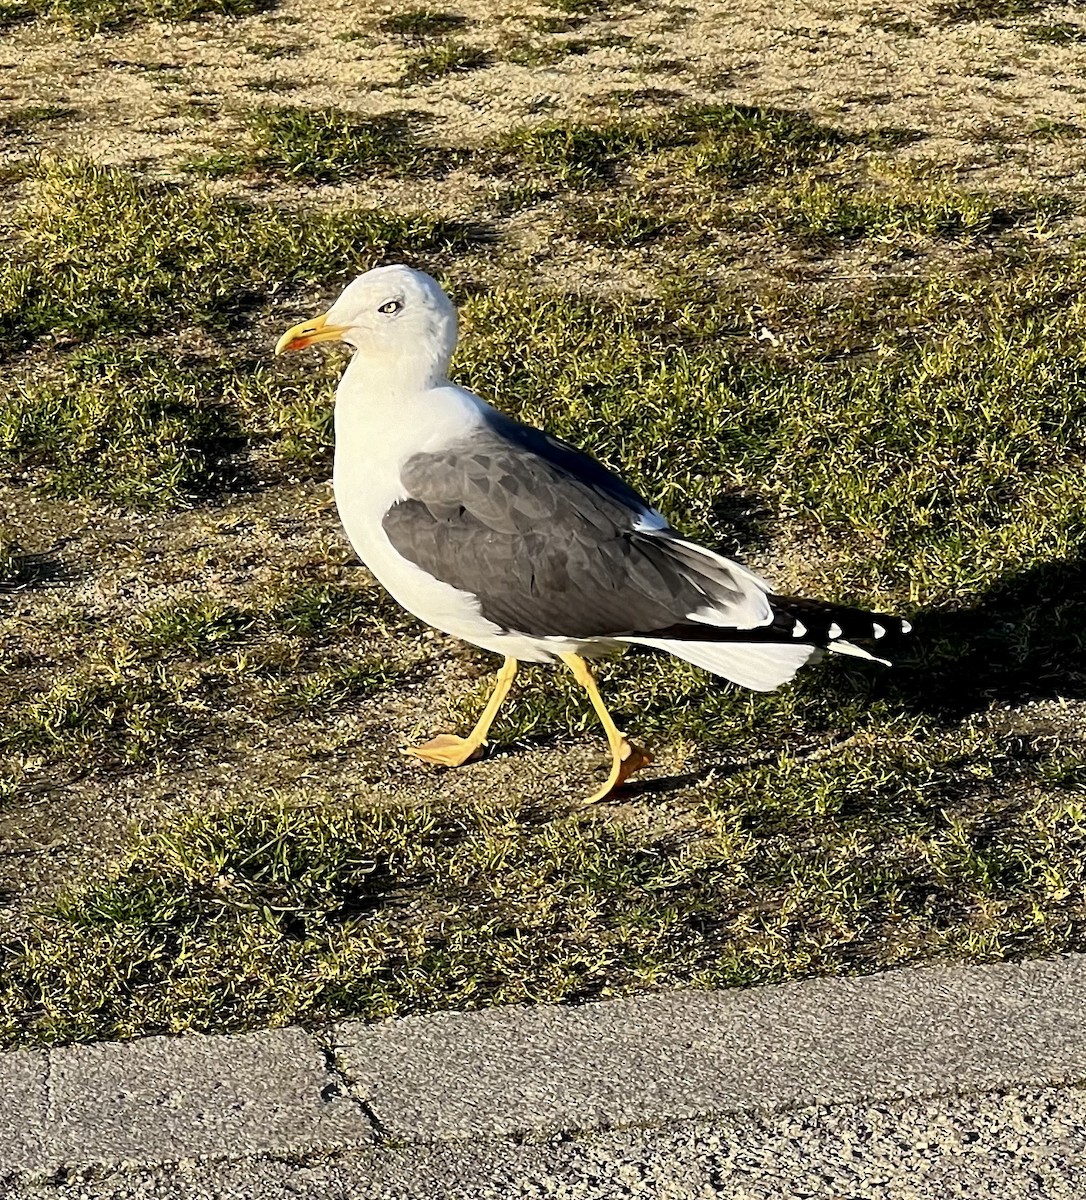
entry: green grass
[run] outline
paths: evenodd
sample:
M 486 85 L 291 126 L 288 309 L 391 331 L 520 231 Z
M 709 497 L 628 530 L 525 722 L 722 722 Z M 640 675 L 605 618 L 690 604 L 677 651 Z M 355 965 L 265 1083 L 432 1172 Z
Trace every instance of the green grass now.
M 936 6 L 935 13 L 948 22 L 957 22 L 1013 19 L 1033 15 L 1045 9 L 1048 0 L 946 0 Z
M 127 27 L 138 22 L 151 20 L 174 23 L 207 16 L 241 17 L 264 11 L 272 6 L 271 0 L 136 0 L 135 4 L 122 0 L 29 0 L 25 3 L 4 3 L 0 8 L 0 27 L 36 17 L 49 18 L 82 35 Z
M 60 497 L 104 500 L 133 509 L 169 508 L 204 499 L 246 482 L 246 451 L 259 450 L 268 476 L 278 467 L 295 475 L 325 474 L 331 452 L 331 392 L 335 361 L 314 363 L 313 371 L 288 373 L 270 361 L 270 344 L 255 360 L 219 358 L 179 359 L 137 340 L 104 342 L 72 353 L 58 371 L 13 381 L 0 396 L 0 472 L 16 476 Z
M 153 763 L 175 763 L 200 743 L 230 744 L 254 726 L 265 731 L 307 713 L 324 715 L 346 703 L 356 703 L 401 682 L 414 665 L 409 654 L 371 650 L 372 640 L 403 624 L 384 598 L 363 587 L 299 582 L 289 578 L 240 604 L 207 598 L 185 598 L 158 604 L 99 631 L 95 651 L 74 664 L 63 653 L 73 629 L 57 622 L 58 668 L 53 682 L 38 690 L 5 695 L 0 718 L 0 786 L 24 764 L 67 764 L 79 774 L 93 774 Z M 245 722 L 227 714 L 236 710 L 245 714 Z
M 178 368 L 162 355 L 108 347 L 75 359 L 60 376 L 35 383 L 16 384 L 0 411 L 0 462 L 16 460 L 25 469 L 37 470 L 46 489 L 59 496 L 104 499 L 133 507 L 155 507 L 215 488 L 216 465 L 241 435 L 235 415 L 207 383 L 207 374 Z
M 1031 41 L 1048 44 L 1059 45 L 1077 44 L 1086 42 L 1086 27 L 1068 22 L 1053 22 L 1042 24 L 1038 23 L 1027 27 L 1024 35 Z
M 15 252 L 0 267 L 0 352 L 59 337 L 79 351 L 45 371 L 11 373 L 0 393 L 0 473 L 23 478 L 61 497 L 99 499 L 136 508 L 168 507 L 215 494 L 244 479 L 244 454 L 257 447 L 283 468 L 323 471 L 328 465 L 331 365 L 323 355 L 297 368 L 271 366 L 271 340 L 241 359 L 227 350 L 185 360 L 147 339 L 197 326 L 227 345 L 243 313 L 251 323 L 271 287 L 339 283 L 383 256 L 438 256 L 466 246 L 470 232 L 430 218 L 359 209 L 311 212 L 256 208 L 192 187 L 165 186 L 118 169 L 94 167 L 78 161 L 43 164 L 34 201 L 23 213 Z
M 82 674 L 58 680 L 42 692 L 9 705 L 0 724 L 0 750 L 8 763 L 12 755 L 50 762 L 82 758 L 84 766 L 94 759 L 105 765 L 141 763 L 190 742 L 207 724 L 198 717 L 202 706 L 186 683 L 159 664 L 136 667 L 124 658 L 102 657 Z
M 502 61 L 521 66 L 532 67 L 553 65 L 567 57 L 570 52 L 567 42 L 559 41 L 541 41 L 527 36 L 507 35 L 500 44 L 496 57 Z
M 444 36 L 464 29 L 470 23 L 463 15 L 451 12 L 420 7 L 413 7 L 390 15 L 377 22 L 377 28 L 383 33 L 414 40 L 420 40 Z
M 427 85 L 451 75 L 459 75 L 483 68 L 490 64 L 492 56 L 485 49 L 460 42 L 446 42 L 422 48 L 410 54 L 406 60 L 400 82 L 402 86 Z
M 286 105 L 252 109 L 246 116 L 247 147 L 205 157 L 192 163 L 193 170 L 213 176 L 254 172 L 307 182 L 328 183 L 375 174 L 413 176 L 434 174 L 454 157 L 422 144 L 416 135 L 425 117 L 414 113 L 394 113 L 363 117 L 333 108 L 310 109 L 300 106 Z
M 719 105 L 521 130 L 471 151 L 423 151 L 417 129 L 329 111 L 263 110 L 238 168 L 293 181 L 435 174 L 453 160 L 486 177 L 507 212 L 547 198 L 566 230 L 611 248 L 651 282 L 640 296 L 547 292 L 513 239 L 448 274 L 464 323 L 453 375 L 515 414 L 577 441 L 622 472 L 688 532 L 725 549 L 768 554 L 803 592 L 903 612 L 916 626 L 893 671 L 835 658 L 771 695 L 744 694 L 687 665 L 638 652 L 600 669 L 617 721 L 656 750 L 679 778 L 632 788 L 618 804 L 577 810 L 594 781 L 561 774 L 531 807 L 492 793 L 495 768 L 472 764 L 458 782 L 485 798 L 421 806 L 360 799 L 350 756 L 399 789 L 396 746 L 419 725 L 466 729 L 490 683 L 480 661 L 432 712 L 441 642 L 427 642 L 382 592 L 347 585 L 320 533 L 284 532 L 284 577 L 271 584 L 223 570 L 210 539 L 146 565 L 149 600 L 103 612 L 75 591 L 3 601 L 5 660 L 0 670 L 0 797 L 17 805 L 26 781 L 177 775 L 187 817 L 146 829 L 129 856 L 67 892 L 1 947 L 0 1023 L 12 1044 L 541 1000 L 574 1000 L 673 984 L 730 985 L 878 968 L 940 956 L 980 960 L 1082 949 L 1086 765 L 1074 706 L 1086 697 L 1086 493 L 1082 490 L 1086 313 L 1086 260 L 1057 225 L 1065 200 L 971 192 L 937 171 L 893 167 L 907 130 L 845 135 L 797 113 Z M 164 186 L 123 171 L 45 162 L 0 271 L 0 347 L 10 358 L 0 410 L 0 483 L 126 508 L 171 508 L 165 541 L 194 532 L 182 509 L 217 502 L 263 570 L 277 559 L 278 481 L 328 479 L 330 395 L 343 358 L 334 352 L 269 361 L 271 340 L 357 269 L 390 255 L 441 267 L 472 244 L 467 226 L 399 213 L 253 206 L 192 185 Z M 531 757 L 533 795 L 552 749 L 575 738 L 604 750 L 594 715 L 567 672 L 529 667 L 493 731 L 502 755 Z M 251 761 L 234 803 L 209 809 L 204 763 Z M 263 782 L 328 769 L 328 784 L 269 797 Z M 0 587 L 26 575 L 7 522 L 0 540 Z M 769 282 L 741 266 L 753 253 L 773 266 Z M 230 493 L 260 488 L 239 514 Z
M 678 222 L 669 220 L 659 209 L 656 197 L 632 197 L 595 203 L 585 202 L 572 206 L 568 213 L 577 236 L 607 247 L 621 249 L 639 246 L 677 228 Z
M 63 333 L 68 338 L 91 339 L 103 331 L 146 334 L 187 324 L 220 326 L 256 304 L 273 287 L 343 278 L 392 253 L 398 257 L 446 251 L 463 244 L 463 234 L 452 225 L 423 217 L 360 209 L 312 212 L 256 208 L 197 188 L 154 183 L 118 168 L 98 167 L 79 160 L 43 164 L 33 202 L 22 215 L 14 251 L 0 267 L 0 351 L 14 349 L 35 338 Z
M 663 354 L 665 314 L 632 304 L 606 309 L 583 302 L 496 292 L 471 302 L 464 314 L 473 331 L 457 360 L 461 379 L 526 417 L 592 446 L 700 536 L 713 536 L 713 506 L 728 489 L 754 489 L 798 530 L 830 532 L 838 550 L 823 586 L 870 599 L 893 597 L 896 603 L 925 604 L 969 596 L 986 581 L 1031 565 L 1044 546 L 1055 554 L 1071 551 L 1086 511 L 1078 494 L 1075 432 L 1081 416 L 1082 334 L 1086 312 L 1075 292 L 1082 268 L 1056 264 L 1048 271 L 1027 269 L 1000 284 L 959 279 L 919 285 L 906 303 L 929 327 L 920 345 L 901 326 L 868 330 L 876 351 L 867 361 L 815 362 L 802 355 L 754 356 L 716 337 L 734 321 L 727 296 L 717 308 L 695 308 L 689 319 L 702 343 Z M 899 307 L 885 314 L 890 323 L 902 320 Z M 639 405 L 632 420 L 629 399 L 636 393 Z
M 610 15 L 613 5 L 612 0 L 548 0 L 548 6 L 560 13 L 585 17 L 602 16 Z
M 585 17 L 574 15 L 548 15 L 534 17 L 529 20 L 529 27 L 538 32 L 546 34 L 551 34 L 571 32 L 583 26 L 585 22 Z
M 1086 135 L 1086 131 L 1082 127 L 1071 122 L 1058 121 L 1040 117 L 1032 122 L 1028 131 L 1028 136 L 1036 140 L 1047 141 L 1076 140 Z
M 8 29 L 34 20 L 37 15 L 37 9 L 22 0 L 0 0 L 0 30 Z
M 599 124 L 547 124 L 513 131 L 501 141 L 501 148 L 523 170 L 544 175 L 560 185 L 583 187 L 611 179 L 619 172 L 630 169 L 646 156 L 679 150 L 679 169 L 711 186 L 717 183 L 743 184 L 776 177 L 833 156 L 846 142 L 844 136 L 801 115 L 771 109 L 728 105 L 683 106 L 664 117 L 626 117 Z
M 21 107 L 7 112 L 0 117 L 0 134 L 11 136 L 25 135 L 33 131 L 35 126 L 45 123 L 62 121 L 72 116 L 74 111 L 69 107 L 60 105 L 39 105 L 35 104 Z
M 800 975 L 865 971 L 948 953 L 984 960 L 1023 952 L 1080 949 L 1085 825 L 1079 761 L 1062 763 L 1064 781 L 1017 797 L 1005 789 L 1031 774 L 1029 766 L 986 767 L 997 746 L 991 735 L 976 731 L 966 752 L 944 750 L 899 728 L 814 761 L 788 758 L 719 785 L 676 827 L 647 816 L 627 821 L 599 812 L 540 815 L 499 801 L 449 808 L 371 806 L 308 794 L 254 797 L 150 835 L 106 878 L 66 895 L 34 931 L 9 943 L 0 999 L 4 1040 L 22 1044 L 121 1037 L 156 1031 L 240 1029 L 349 1015 L 366 1017 L 503 1003 L 580 1000 L 670 984 L 742 986 Z
M 713 190 L 722 184 L 740 186 L 777 179 L 832 158 L 851 142 L 842 134 L 803 115 L 767 108 L 727 105 L 688 105 L 661 116 L 630 116 L 593 123 L 553 122 L 515 129 L 473 149 L 432 146 L 418 140 L 426 116 L 410 111 L 364 117 L 338 109 L 283 105 L 253 109 L 245 116 L 246 143 L 242 148 L 206 155 L 189 165 L 195 171 L 217 177 L 250 173 L 311 182 L 333 182 L 361 176 L 429 177 L 462 164 L 482 174 L 520 175 L 524 184 L 543 181 L 555 186 L 580 189 L 604 183 L 646 162 L 663 159 L 673 173 L 703 189 Z M 446 42 L 420 52 L 405 76 L 405 82 L 421 82 L 449 70 L 474 69 L 487 63 L 482 52 L 461 56 L 462 47 Z M 855 142 L 884 148 L 897 145 L 911 136 L 900 131 L 877 130 Z M 554 61 L 549 49 L 528 44 L 523 62 Z M 506 57 L 517 60 L 519 42 L 512 42 Z M 561 54 L 577 51 L 568 43 L 561 43 Z
M 283 94 L 298 90 L 300 85 L 295 81 L 281 77 L 270 77 L 260 80 L 251 80 L 245 85 L 247 90 L 257 94 L 264 94 L 268 93 Z M 211 175 L 215 174 L 215 165 L 218 160 L 211 158 L 209 165 L 204 169 L 207 174 Z M 189 163 L 189 168 L 192 169 L 193 164 Z
M 1011 196 L 1004 202 L 996 195 L 965 190 L 937 180 L 900 187 L 844 187 L 835 182 L 803 178 L 777 190 L 770 197 L 759 197 L 753 206 L 757 221 L 774 223 L 785 230 L 809 239 L 835 238 L 852 239 L 871 237 L 891 239 L 900 235 L 924 235 L 944 237 L 972 237 L 1029 220 L 1041 222 L 1067 211 L 1066 201 L 1041 195 Z

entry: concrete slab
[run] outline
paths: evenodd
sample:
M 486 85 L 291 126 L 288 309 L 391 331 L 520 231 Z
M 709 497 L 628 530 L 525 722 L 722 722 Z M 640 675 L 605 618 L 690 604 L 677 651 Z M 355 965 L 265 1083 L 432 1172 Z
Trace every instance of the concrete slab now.
M 303 1161 L 261 1158 L 238 1162 L 188 1163 L 129 1171 L 95 1171 L 90 1179 L 28 1182 L 5 1195 L 5 1200 L 629 1200 L 882 1200 L 1078 1200 L 1086 1194 L 1086 1093 L 1073 1088 L 1035 1092 L 891 1102 L 735 1116 L 539 1142 L 444 1142 L 308 1157 Z
M 48 1060 L 46 1051 L 13 1051 L 0 1056 L 0 1178 L 6 1172 L 27 1170 L 40 1160 L 43 1152 L 43 1127 L 37 1116 L 45 1108 L 47 1096 Z
M 20 1087 L 26 1108 L 0 1126 L 0 1166 L 4 1171 L 45 1172 L 67 1167 L 132 1162 L 167 1162 L 187 1158 L 212 1157 L 233 1158 L 265 1152 L 286 1153 L 333 1146 L 372 1144 L 373 1127 L 357 1104 L 342 1093 L 313 1037 L 298 1028 L 224 1037 L 151 1037 L 132 1042 L 71 1046 L 35 1056 L 15 1054 L 0 1057 L 0 1095 Z
M 339 1026 L 335 1032 L 335 1054 L 389 1137 L 415 1141 L 505 1136 L 652 1124 L 730 1112 L 780 1109 L 848 1101 L 1050 1085 L 1086 1079 L 1086 956 L 1049 961 L 974 967 L 927 967 L 862 978 L 814 980 L 743 991 L 681 992 L 576 1007 L 516 1007 Z

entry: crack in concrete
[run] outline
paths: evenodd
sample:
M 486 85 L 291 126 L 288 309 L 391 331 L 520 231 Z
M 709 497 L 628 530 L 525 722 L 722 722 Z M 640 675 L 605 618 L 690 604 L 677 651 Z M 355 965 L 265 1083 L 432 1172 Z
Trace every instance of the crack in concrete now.
M 42 1080 L 44 1099 L 45 1119 L 53 1122 L 57 1117 L 57 1108 L 53 1082 L 53 1058 L 51 1049 L 45 1048 L 43 1052 L 45 1061 Z
M 363 1114 L 373 1130 L 375 1145 L 380 1146 L 390 1145 L 394 1140 L 368 1101 L 355 1092 L 356 1082 L 343 1067 L 336 1053 L 334 1043 L 323 1041 L 319 1035 L 313 1035 L 316 1044 L 324 1060 L 326 1072 L 330 1079 L 321 1092 L 321 1099 L 327 1102 L 336 1097 L 342 1097 L 348 1100 Z

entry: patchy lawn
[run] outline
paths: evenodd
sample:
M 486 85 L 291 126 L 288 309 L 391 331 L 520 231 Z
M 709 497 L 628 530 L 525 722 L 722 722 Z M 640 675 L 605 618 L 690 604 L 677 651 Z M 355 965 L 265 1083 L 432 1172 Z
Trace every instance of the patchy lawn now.
M 1086 948 L 1083 581 L 1086 318 L 1080 111 L 1024 102 L 1021 128 L 986 129 L 947 149 L 916 112 L 870 98 L 817 112 L 767 79 L 750 87 L 720 81 L 693 47 L 714 6 L 650 15 L 636 6 L 569 0 L 517 16 L 412 7 L 347 25 L 299 23 L 263 6 L 133 9 L 116 33 L 166 107 L 134 130 L 131 155 L 102 132 L 100 162 L 73 152 L 74 130 L 94 144 L 95 111 L 49 95 L 0 114 L 11 135 L 0 186 L 0 722 L 0 834 L 7 891 L 0 899 L 0 1029 L 10 1045 L 526 1001 L 575 1000 L 674 984 L 729 986 L 952 957 L 974 961 Z M 404 744 L 473 720 L 495 664 L 405 617 L 353 561 L 330 505 L 331 399 L 343 352 L 269 358 L 281 329 L 321 309 L 356 270 L 403 260 L 437 273 L 461 305 L 463 335 L 454 375 L 515 414 L 583 444 L 653 498 L 686 531 L 745 558 L 782 588 L 909 615 L 916 632 L 893 670 L 839 660 L 818 665 L 773 695 L 746 694 L 687 665 L 636 652 L 603 667 L 603 687 L 621 724 L 652 746 L 658 762 L 617 799 L 584 809 L 603 744 L 590 710 L 565 672 L 527 669 L 482 761 L 445 774 L 403 757 Z M 1039 35 L 1044 5 L 954 5 L 879 32 L 904 54 L 920 29 L 949 53 L 979 20 L 1016 45 L 1023 77 L 1075 38 Z M 181 94 L 154 23 L 192 18 L 191 35 L 245 46 L 277 86 Z M 47 29 L 61 58 L 120 11 L 27 6 L 13 37 Z M 371 80 L 350 106 L 313 92 L 306 71 L 314 47 Z M 502 111 L 466 137 L 457 106 L 483 94 Z M 970 101 L 979 113 L 993 79 L 978 67 Z M 562 102 L 537 101 L 546 78 Z

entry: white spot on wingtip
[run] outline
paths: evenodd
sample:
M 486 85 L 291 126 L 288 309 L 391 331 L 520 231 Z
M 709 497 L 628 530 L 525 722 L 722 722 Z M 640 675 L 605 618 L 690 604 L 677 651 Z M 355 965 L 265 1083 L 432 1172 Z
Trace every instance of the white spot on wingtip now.
M 807 628 L 800 621 L 796 620 L 792 632 L 792 636 L 795 638 L 802 638 L 807 632 Z
M 872 621 L 872 626 L 874 637 L 878 639 L 884 636 L 886 632 L 885 628 L 877 622 Z
M 902 619 L 901 622 L 901 632 L 906 635 L 912 631 L 912 626 L 910 622 L 906 620 Z
M 829 639 L 835 639 L 841 637 L 843 630 L 836 622 L 830 624 L 828 632 Z

